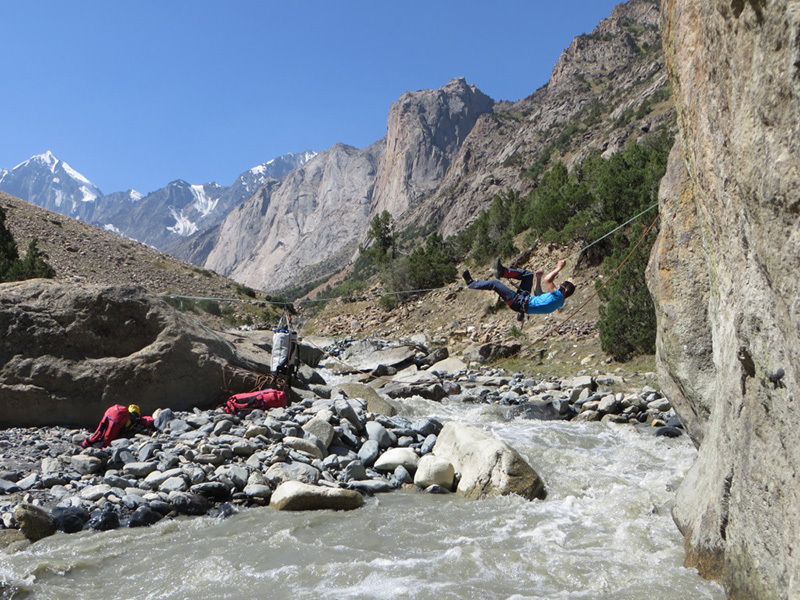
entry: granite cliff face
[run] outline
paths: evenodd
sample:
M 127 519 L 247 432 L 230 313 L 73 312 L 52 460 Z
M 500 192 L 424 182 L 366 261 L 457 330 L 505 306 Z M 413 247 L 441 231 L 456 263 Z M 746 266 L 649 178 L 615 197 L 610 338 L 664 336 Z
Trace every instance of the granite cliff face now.
M 384 209 L 395 215 L 401 215 L 437 188 L 448 169 L 453 158 L 459 150 L 480 116 L 492 111 L 494 101 L 462 79 L 454 79 L 439 90 L 427 90 L 406 93 L 392 106 L 389 113 L 386 149 L 381 159 L 377 178 L 372 212 L 379 215 Z
M 672 85 L 682 139 L 673 153 L 661 191 L 662 230 L 650 262 L 649 281 L 659 316 L 658 356 L 666 390 L 699 445 L 699 457 L 680 489 L 673 515 L 686 538 L 687 562 L 724 584 L 732 598 L 800 598 L 800 418 L 796 394 L 800 371 L 800 189 L 800 4 L 790 0 L 664 0 L 662 7 L 662 26 L 667 67 Z
M 450 163 L 479 116 L 492 109 L 493 101 L 462 79 L 455 79 L 439 90 L 426 90 L 404 94 L 390 109 L 387 137 L 362 150 L 339 144 L 317 156 L 308 163 L 279 182 L 264 186 L 252 198 L 230 214 L 208 243 L 214 244 L 205 266 L 253 287 L 272 290 L 327 276 L 346 265 L 353 257 L 368 227 L 371 215 L 385 210 L 400 216 L 439 185 Z
M 268 290 L 280 288 L 330 273 L 333 268 L 343 266 L 356 250 L 358 238 L 367 226 L 377 168 L 384 145 L 382 141 L 362 150 L 339 144 L 322 153 L 280 181 L 267 182 L 252 198 L 233 210 L 220 227 L 215 244 L 206 261 L 207 267 L 253 287 Z

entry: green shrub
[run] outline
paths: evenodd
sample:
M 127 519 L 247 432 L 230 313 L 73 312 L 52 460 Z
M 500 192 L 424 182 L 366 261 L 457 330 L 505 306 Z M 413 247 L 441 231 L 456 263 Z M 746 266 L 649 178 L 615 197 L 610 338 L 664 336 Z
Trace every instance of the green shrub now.
M 207 299 L 202 299 L 197 302 L 197 307 L 201 310 L 209 314 L 216 316 L 221 316 L 222 312 L 218 301 Z

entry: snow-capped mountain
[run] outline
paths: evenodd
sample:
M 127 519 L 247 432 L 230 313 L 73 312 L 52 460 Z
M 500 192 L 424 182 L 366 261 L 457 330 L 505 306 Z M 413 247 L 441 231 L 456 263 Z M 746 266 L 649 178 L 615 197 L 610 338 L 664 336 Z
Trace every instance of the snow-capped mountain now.
M 112 232 L 141 241 L 168 252 L 182 240 L 216 225 L 236 206 L 250 197 L 268 180 L 279 179 L 315 156 L 315 152 L 292 153 L 276 158 L 245 171 L 229 186 L 221 186 L 216 183 L 192 184 L 178 179 L 160 189 L 145 195 L 133 190 L 105 195 L 85 177 L 49 152 L 33 157 L 10 170 L 0 169 L 0 190 L 19 197 L 32 203 L 98 226 Z
M 84 176 L 48 151 L 42 154 L 37 155 L 7 171 L 0 172 L 0 190 L 32 202 L 47 209 L 67 215 L 79 218 L 89 210 L 99 198 L 103 196 L 102 192 Z

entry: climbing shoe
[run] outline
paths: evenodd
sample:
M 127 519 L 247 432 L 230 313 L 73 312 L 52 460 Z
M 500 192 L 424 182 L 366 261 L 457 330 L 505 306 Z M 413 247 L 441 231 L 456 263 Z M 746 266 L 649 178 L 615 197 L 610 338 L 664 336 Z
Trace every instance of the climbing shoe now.
M 470 274 L 469 270 L 464 270 L 462 273 L 462 277 L 463 277 L 467 285 L 470 285 L 474 281 Z
M 499 256 L 494 263 L 494 274 L 497 279 L 504 277 L 505 273 L 505 267 L 501 263 Z

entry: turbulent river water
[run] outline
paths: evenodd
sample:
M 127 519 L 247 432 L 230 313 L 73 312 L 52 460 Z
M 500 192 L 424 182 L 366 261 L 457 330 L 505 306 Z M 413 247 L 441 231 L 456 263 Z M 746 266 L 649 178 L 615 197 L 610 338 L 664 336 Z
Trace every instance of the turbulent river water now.
M 362 509 L 346 512 L 283 513 L 270 508 L 248 509 L 227 519 L 195 518 L 161 522 L 150 528 L 52 536 L 15 555 L 0 555 L 0 598 L 73 599 L 345 599 L 581 599 L 648 600 L 725 599 L 722 588 L 683 566 L 683 541 L 670 516 L 674 492 L 696 455 L 688 438 L 657 438 L 627 425 L 507 420 L 505 408 L 489 405 L 440 404 L 421 400 L 406 403 L 406 415 L 461 420 L 486 428 L 518 450 L 544 479 L 549 493 L 547 500 L 529 502 L 514 496 L 473 502 L 453 495 L 394 492 L 369 498 Z

